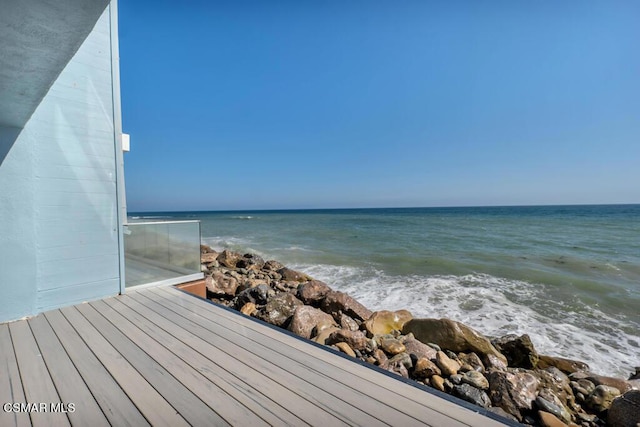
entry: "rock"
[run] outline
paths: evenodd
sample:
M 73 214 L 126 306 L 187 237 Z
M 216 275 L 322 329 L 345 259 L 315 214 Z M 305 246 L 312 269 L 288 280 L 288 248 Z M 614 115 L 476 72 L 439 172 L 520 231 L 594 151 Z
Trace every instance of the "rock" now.
M 520 421 L 524 418 L 521 411 L 527 411 L 532 409 L 532 404 L 536 397 L 536 391 L 539 385 L 538 379 L 531 374 L 526 372 L 518 372 L 492 371 L 488 374 L 489 386 L 489 395 L 493 404 L 500 407 Z
M 538 413 L 540 420 L 540 425 L 544 427 L 566 427 L 566 424 L 552 414 L 547 412 L 539 411 Z
M 470 385 L 478 389 L 485 390 L 489 389 L 489 382 L 482 373 L 473 370 L 464 373 L 461 377 L 462 382 Z
M 491 401 L 488 396 L 485 392 L 474 387 L 466 383 L 459 385 L 455 385 L 453 388 L 453 394 L 462 399 L 466 401 L 485 408 L 491 406 Z
M 444 392 L 445 390 L 444 382 L 445 380 L 441 376 L 437 375 L 433 375 L 430 379 L 430 385 L 440 391 Z
M 629 380 L 640 380 L 640 367 L 635 367 L 635 373 L 630 375 L 628 379 Z
M 217 253 L 217 252 L 207 245 L 201 244 L 200 247 L 200 252 L 201 254 L 212 253 Z
M 594 390 L 588 397 L 586 401 L 587 406 L 599 412 L 607 410 L 612 404 L 613 400 L 621 394 L 619 389 L 612 387 L 604 385 L 598 385 Z
M 277 271 L 281 276 L 283 281 L 296 282 L 300 282 L 298 283 L 305 282 L 313 280 L 310 277 L 303 273 L 284 267 Z
M 430 378 L 434 375 L 441 375 L 441 371 L 436 364 L 427 358 L 422 357 L 416 360 L 414 371 L 414 376 L 420 379 Z
M 478 355 L 472 352 L 467 354 L 465 353 L 459 353 L 458 358 L 462 366 L 463 365 L 467 365 L 476 371 L 480 372 L 484 372 L 485 368 L 483 364 Z
M 364 323 L 365 328 L 369 336 L 388 334 L 395 330 L 401 331 L 405 323 L 413 318 L 410 312 L 406 310 L 401 310 L 393 312 L 391 311 L 384 310 L 382 311 L 374 312 Z
M 406 353 L 399 353 L 394 356 L 390 359 L 389 360 L 389 364 L 392 365 L 399 363 L 401 364 L 408 370 L 413 368 L 413 362 L 410 356 Z
M 595 384 L 585 378 L 586 379 L 580 379 L 576 381 L 572 381 L 570 384 L 575 394 L 580 393 L 584 396 L 587 396 L 591 394 L 595 388 Z
M 376 364 L 385 370 L 388 366 L 388 359 L 385 353 L 380 349 L 376 349 L 373 353 L 373 355 L 376 360 Z
M 359 330 L 359 326 L 357 322 L 353 319 L 345 314 L 341 314 L 339 321 L 341 328 L 352 331 L 356 331 Z
M 344 293 L 336 291 L 329 291 L 326 295 L 321 304 L 321 308 L 327 313 L 331 314 L 337 321 L 340 314 L 344 313 L 356 320 L 362 321 L 369 318 L 371 315 L 371 311 L 355 300 L 355 299 Z
M 457 361 L 450 359 L 444 352 L 440 351 L 436 353 L 436 362 L 437 366 L 441 369 L 443 375 L 448 376 L 455 375 L 460 368 L 460 364 Z
M 591 373 L 587 376 L 587 379 L 594 383 L 596 386 L 601 385 L 612 387 L 618 389 L 622 393 L 628 392 L 632 388 L 628 381 L 619 378 L 603 376 Z
M 263 315 L 258 316 L 260 319 L 276 326 L 284 326 L 288 320 L 292 317 L 297 307 L 303 305 L 303 303 L 290 293 L 280 293 L 269 299 L 265 307 L 265 311 Z
M 503 410 L 502 408 L 493 406 L 488 408 L 487 409 L 487 410 L 504 418 L 506 418 L 513 421 L 517 421 L 519 420 L 512 415 Z
M 252 302 L 248 302 L 239 310 L 245 315 L 249 316 L 253 315 L 257 310 L 257 309 L 256 305 Z
M 508 366 L 532 369 L 536 367 L 538 363 L 539 357 L 531 341 L 529 336 L 525 334 L 519 337 L 517 335 L 511 334 L 491 341 L 495 348 L 507 358 Z
M 348 343 L 351 348 L 355 350 L 363 350 L 367 348 L 367 339 L 363 332 L 359 331 L 351 331 L 342 329 L 338 329 L 329 335 L 325 343 L 329 345 L 334 344 L 340 342 L 344 342 Z
M 385 338 L 380 340 L 380 347 L 386 353 L 390 355 L 396 355 L 405 352 L 406 348 L 404 344 L 403 344 L 398 340 L 394 338 Z
M 277 261 L 274 260 L 270 260 L 265 262 L 262 268 L 263 270 L 268 271 L 276 272 L 281 269 L 285 267 L 284 265 Z M 278 280 L 280 277 L 280 275 L 278 275 Z
M 540 380 L 540 388 L 539 395 L 545 398 L 550 397 L 545 395 L 546 392 L 554 396 L 555 398 L 547 399 L 552 401 L 557 400 L 558 405 L 572 407 L 575 403 L 575 398 L 571 387 L 569 378 L 561 371 L 557 368 L 553 367 L 549 367 L 544 370 L 537 370 L 532 373 Z
M 507 361 L 505 357 L 492 345 L 488 339 L 478 332 L 463 324 L 449 319 L 444 318 L 442 319 L 412 319 L 405 324 L 402 331 L 403 334 L 413 333 L 416 338 L 423 343 L 436 343 L 441 347 L 456 352 L 465 352 L 469 351 L 474 352 L 484 359 L 486 365 L 496 363 L 491 361 L 487 356 L 491 355 L 506 365 Z
M 309 306 L 297 306 L 294 312 L 288 329 L 296 335 L 309 339 L 311 338 L 311 333 L 316 326 L 322 322 L 325 322 L 336 326 L 334 320 L 331 316 L 316 308 Z
M 412 355 L 417 359 L 423 358 L 430 359 L 435 359 L 437 351 L 431 347 L 415 339 L 413 335 L 410 334 L 403 337 L 401 341 L 405 346 L 405 350 L 408 354 Z
M 390 359 L 389 364 L 389 368 L 388 366 L 387 370 L 408 379 L 409 377 L 408 371 L 406 367 L 399 361 L 397 361 L 393 363 L 392 364 Z
M 239 253 L 228 250 L 225 250 L 218 255 L 217 260 L 220 264 L 228 268 L 235 268 L 237 262 L 243 257 Z
M 216 295 L 223 295 L 234 296 L 238 287 L 238 282 L 235 278 L 226 275 L 219 271 L 213 271 L 211 275 L 207 276 L 205 279 L 205 285 L 207 290 L 212 293 Z
M 326 342 L 330 335 L 335 332 L 340 330 L 339 328 L 335 327 L 328 327 L 324 329 L 323 329 L 317 333 L 317 335 L 312 340 L 320 344 L 326 345 Z
M 356 355 L 352 348 L 345 342 L 340 342 L 335 344 L 338 349 L 342 352 L 350 356 L 355 358 L 357 356 Z
M 311 281 L 298 285 L 297 292 L 297 297 L 301 300 L 306 304 L 312 305 L 316 305 L 320 303 L 320 301 L 324 299 L 327 293 L 331 291 L 331 289 L 328 285 L 323 282 L 315 280 L 311 280 Z
M 236 262 L 236 268 L 241 268 L 259 270 L 264 266 L 265 262 L 260 256 L 254 254 L 246 254 Z
M 566 374 L 570 374 L 575 372 L 584 371 L 588 371 L 589 367 L 586 363 L 579 361 L 558 357 L 543 355 L 539 355 L 539 358 L 537 366 L 540 369 L 544 369 L 552 366 L 557 368 Z
M 265 285 L 259 285 L 259 286 L 247 289 L 239 293 L 234 300 L 233 306 L 237 309 L 243 307 L 246 303 L 251 302 L 255 303 L 257 305 L 262 305 L 266 304 L 269 298 L 275 295 L 275 291 L 274 291 Z
M 209 252 L 201 254 L 201 263 L 202 263 L 206 264 L 217 263 L 217 261 L 218 253 L 214 251 L 213 252 Z
M 613 401 L 608 411 L 607 421 L 609 426 L 614 427 L 636 427 L 640 422 L 640 390 L 632 390 L 625 393 L 620 397 L 614 400 Z
M 542 411 L 552 414 L 556 417 L 563 420 L 566 425 L 571 421 L 571 416 L 567 409 L 562 406 L 552 402 L 540 396 L 537 396 L 535 401 L 538 408 Z

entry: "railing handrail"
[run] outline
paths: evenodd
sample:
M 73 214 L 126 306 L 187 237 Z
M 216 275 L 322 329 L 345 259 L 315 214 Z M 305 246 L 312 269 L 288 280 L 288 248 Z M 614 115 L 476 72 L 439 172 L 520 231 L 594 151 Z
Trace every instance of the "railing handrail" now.
M 186 223 L 199 223 L 202 221 L 198 220 L 172 220 L 168 221 L 142 221 L 128 222 L 124 225 L 128 226 L 133 225 L 148 225 L 165 224 Z

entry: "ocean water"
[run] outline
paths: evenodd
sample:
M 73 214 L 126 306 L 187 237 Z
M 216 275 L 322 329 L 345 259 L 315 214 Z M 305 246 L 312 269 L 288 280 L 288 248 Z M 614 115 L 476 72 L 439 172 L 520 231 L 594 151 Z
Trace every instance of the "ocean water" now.
M 463 322 L 489 336 L 528 333 L 539 352 L 586 361 L 597 373 L 626 377 L 640 364 L 640 205 L 604 205 L 600 206 L 570 206 L 370 209 L 226 212 L 182 212 L 131 214 L 156 219 L 200 219 L 203 242 L 215 248 L 258 253 L 266 259 L 275 259 L 327 283 L 335 289 L 347 292 L 371 309 L 408 309 L 417 317 L 446 317 Z

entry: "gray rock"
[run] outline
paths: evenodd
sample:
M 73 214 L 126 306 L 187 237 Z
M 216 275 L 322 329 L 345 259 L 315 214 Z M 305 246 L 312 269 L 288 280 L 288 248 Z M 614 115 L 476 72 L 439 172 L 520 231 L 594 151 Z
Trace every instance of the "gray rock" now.
M 518 337 L 517 335 L 511 334 L 492 340 L 491 342 L 497 350 L 507 358 L 508 366 L 532 369 L 536 367 L 539 360 L 539 356 L 534 347 L 529 336 L 526 334 Z
M 466 401 L 485 408 L 491 406 L 491 401 L 488 396 L 485 392 L 465 383 L 459 385 L 455 385 L 453 388 L 453 394 L 462 399 Z
M 475 371 L 467 371 L 462 376 L 462 382 L 469 384 L 474 387 L 483 390 L 487 390 L 489 387 L 489 382 L 482 373 Z
M 233 306 L 237 309 L 242 308 L 246 303 L 251 302 L 255 303 L 257 305 L 262 305 L 266 304 L 269 298 L 275 295 L 275 291 L 274 291 L 265 285 L 260 285 L 255 287 L 246 289 L 238 294 L 234 300 Z
M 489 385 L 489 395 L 493 404 L 500 407 L 521 421 L 524 414 L 520 412 L 526 412 L 532 409 L 532 404 L 536 397 L 536 392 L 539 385 L 539 380 L 531 374 L 526 372 L 508 372 L 495 370 L 490 372 L 488 376 Z
M 611 405 L 614 399 L 620 395 L 620 390 L 616 388 L 603 385 L 598 385 L 586 400 L 586 404 L 591 408 L 597 411 L 601 412 L 607 410 Z
M 258 318 L 276 326 L 284 326 L 288 320 L 292 317 L 297 307 L 303 305 L 303 303 L 292 295 L 288 293 L 280 293 L 269 299 L 265 307 L 263 314 L 257 316 Z
M 632 390 L 627 392 L 620 397 L 613 400 L 608 412 L 607 420 L 610 427 L 636 427 L 640 422 L 640 390 Z
M 537 406 L 541 410 L 552 414 L 558 418 L 562 420 L 567 424 L 571 421 L 571 416 L 567 409 L 549 401 L 539 396 L 535 400 Z

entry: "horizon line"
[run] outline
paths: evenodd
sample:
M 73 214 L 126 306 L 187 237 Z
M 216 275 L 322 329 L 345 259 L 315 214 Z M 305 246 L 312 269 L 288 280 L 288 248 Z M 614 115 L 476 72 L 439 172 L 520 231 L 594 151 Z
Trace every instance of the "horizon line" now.
M 391 209 L 441 209 L 464 208 L 503 208 L 526 207 L 575 207 L 580 206 L 584 207 L 593 206 L 633 206 L 640 205 L 640 203 L 577 203 L 573 204 L 526 204 L 504 205 L 460 205 L 438 206 L 415 206 L 377 207 L 373 206 L 363 207 L 334 207 L 312 208 L 269 208 L 261 209 L 257 208 L 243 209 L 224 209 L 170 210 L 127 211 L 127 215 L 134 214 L 165 213 L 180 213 L 193 212 L 197 213 L 210 212 L 270 212 L 293 211 L 312 211 L 349 210 L 368 210 Z

